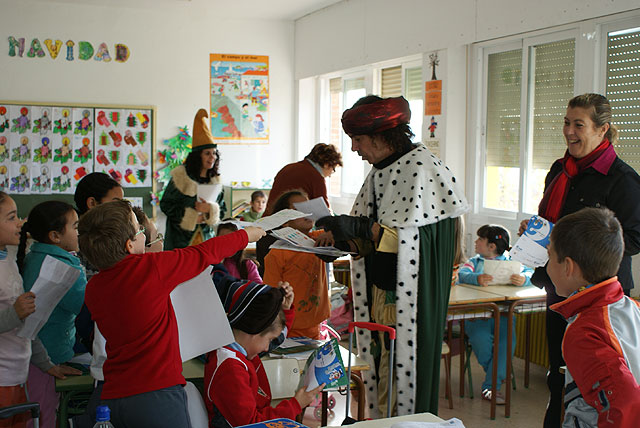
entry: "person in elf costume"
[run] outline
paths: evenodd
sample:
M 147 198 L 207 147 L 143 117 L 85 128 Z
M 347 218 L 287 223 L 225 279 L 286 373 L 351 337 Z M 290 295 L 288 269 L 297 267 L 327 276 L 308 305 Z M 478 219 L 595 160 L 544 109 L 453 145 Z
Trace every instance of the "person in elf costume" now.
M 223 193 L 219 171 L 219 154 L 207 124 L 208 115 L 205 109 L 200 109 L 197 113 L 194 120 L 192 143 L 192 151 L 186 158 L 184 163 L 171 171 L 171 179 L 160 203 L 160 207 L 167 217 L 164 249 L 169 250 L 194 245 L 210 238 L 214 235 L 214 226 L 224 214 L 226 210 L 224 204 Z M 211 200 L 207 201 L 197 196 L 198 184 L 211 184 L 219 186 L 219 194 Z
M 338 247 L 344 248 L 346 244 L 359 255 L 351 263 L 351 276 L 354 292 L 354 312 L 357 321 L 369 321 L 397 327 L 395 370 L 392 405 L 400 415 L 424 412 L 437 413 L 441 346 L 447 311 L 455 248 L 455 220 L 468 210 L 468 204 L 451 171 L 423 145 L 411 142 L 409 103 L 402 97 L 384 99 L 370 95 L 359 100 L 341 116 L 343 128 L 352 140 L 352 149 L 373 166 L 355 200 L 350 216 L 325 217 L 317 221 L 316 225 L 332 233 Z M 359 329 L 358 342 L 360 354 L 375 370 L 363 372 L 367 398 L 372 418 L 386 413 L 389 343 L 388 338 Z

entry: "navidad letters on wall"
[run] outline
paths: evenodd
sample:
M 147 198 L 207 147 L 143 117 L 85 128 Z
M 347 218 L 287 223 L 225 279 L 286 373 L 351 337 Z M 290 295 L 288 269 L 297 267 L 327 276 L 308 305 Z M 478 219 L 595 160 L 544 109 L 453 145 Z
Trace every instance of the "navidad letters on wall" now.
M 95 61 L 109 62 L 113 59 L 106 43 L 101 43 L 96 47 L 91 43 L 87 41 L 78 41 L 77 46 L 77 52 L 74 48 L 76 44 L 73 40 L 68 40 L 63 47 L 63 42 L 59 40 L 45 39 L 44 44 L 51 58 L 55 60 L 65 47 L 66 49 L 66 61 L 75 61 L 74 52 L 79 60 L 87 61 L 93 58 Z M 13 36 L 9 36 L 9 56 L 14 57 L 23 57 L 26 49 L 25 38 L 16 38 Z M 26 54 L 28 58 L 42 58 L 46 56 L 45 52 L 41 43 L 38 38 L 33 38 Z M 114 58 L 116 62 L 124 63 L 130 58 L 130 49 L 124 44 L 118 43 L 114 45 Z

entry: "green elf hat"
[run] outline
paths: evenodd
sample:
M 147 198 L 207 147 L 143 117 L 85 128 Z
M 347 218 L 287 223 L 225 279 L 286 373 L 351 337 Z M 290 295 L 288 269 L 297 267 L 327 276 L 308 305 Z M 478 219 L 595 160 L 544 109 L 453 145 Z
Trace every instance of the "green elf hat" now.
M 200 109 L 196 114 L 193 127 L 192 146 L 192 151 L 199 151 L 211 148 L 216 148 L 217 146 L 214 142 L 214 140 L 207 123 L 208 115 L 207 111 L 204 109 Z

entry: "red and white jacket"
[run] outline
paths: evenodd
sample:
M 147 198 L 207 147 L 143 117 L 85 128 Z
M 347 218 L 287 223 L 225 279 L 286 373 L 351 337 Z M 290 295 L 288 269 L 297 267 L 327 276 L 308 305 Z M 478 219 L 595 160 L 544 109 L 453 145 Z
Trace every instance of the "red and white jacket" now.
M 218 428 L 226 425 L 220 419 L 220 415 L 233 427 L 280 418 L 293 419 L 303 411 L 295 397 L 282 401 L 275 407 L 271 407 L 271 392 L 269 383 L 266 373 L 259 356 L 249 360 L 243 353 L 230 345 L 210 352 L 205 366 L 204 385 L 206 389 L 205 394 L 205 404 L 207 409 L 210 428 Z M 287 320 L 286 325 L 290 326 L 293 320 L 294 311 L 289 309 L 285 313 Z
M 575 294 L 549 307 L 567 319 L 568 324 L 563 341 L 563 354 L 567 367 L 565 386 L 565 427 L 637 427 L 640 420 L 640 341 L 637 336 L 640 329 L 640 308 L 637 302 L 625 296 L 616 276 Z

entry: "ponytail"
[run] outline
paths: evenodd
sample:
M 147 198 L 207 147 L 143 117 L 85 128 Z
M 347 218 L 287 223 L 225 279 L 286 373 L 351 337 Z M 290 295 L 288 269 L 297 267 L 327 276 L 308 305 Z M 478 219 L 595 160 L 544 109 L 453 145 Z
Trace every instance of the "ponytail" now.
M 19 245 L 17 255 L 17 263 L 20 274 L 23 275 L 24 261 L 26 254 L 26 247 L 28 236 L 29 223 L 25 222 L 21 228 Z

